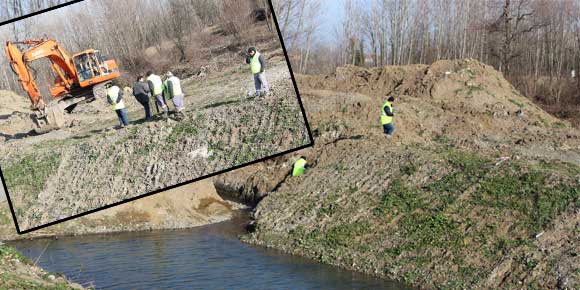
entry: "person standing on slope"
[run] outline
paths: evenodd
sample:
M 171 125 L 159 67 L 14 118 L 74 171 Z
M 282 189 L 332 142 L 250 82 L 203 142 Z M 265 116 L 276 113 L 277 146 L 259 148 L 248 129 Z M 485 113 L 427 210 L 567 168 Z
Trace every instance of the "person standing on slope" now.
M 137 100 L 144 108 L 145 112 L 145 119 L 146 121 L 150 121 L 152 117 L 151 115 L 150 102 L 149 98 L 150 96 L 150 90 L 148 84 L 144 82 L 144 78 L 143 76 L 139 76 L 136 82 L 133 86 L 133 95 Z
M 180 121 L 184 116 L 182 112 L 184 108 L 184 95 L 181 88 L 180 79 L 173 75 L 169 70 L 166 74 L 166 79 L 164 83 L 164 93 L 168 98 L 172 100 L 175 108 L 175 118 Z
M 390 96 L 386 102 L 382 105 L 381 112 L 380 121 L 385 133 L 389 139 L 392 138 L 395 128 L 393 124 L 393 108 L 392 104 L 395 100 L 394 96 Z
M 155 98 L 156 100 L 156 104 L 157 106 L 162 108 L 163 112 L 163 117 L 166 118 L 168 117 L 168 108 L 166 104 L 165 100 L 163 96 L 163 82 L 160 76 L 153 74 L 153 72 L 148 70 L 147 75 L 147 80 L 150 91 Z
M 256 92 L 256 97 L 264 96 L 269 93 L 269 88 L 265 73 L 266 63 L 264 56 L 259 52 L 257 51 L 255 47 L 250 47 L 247 51 L 246 59 L 246 63 L 250 65 L 250 69 L 253 75 Z
M 122 90 L 118 87 L 116 82 L 114 81 L 111 85 L 107 90 L 107 100 L 109 104 L 116 113 L 119 119 L 121 128 L 124 128 L 129 125 L 128 118 L 124 103 L 122 98 L 123 94 Z

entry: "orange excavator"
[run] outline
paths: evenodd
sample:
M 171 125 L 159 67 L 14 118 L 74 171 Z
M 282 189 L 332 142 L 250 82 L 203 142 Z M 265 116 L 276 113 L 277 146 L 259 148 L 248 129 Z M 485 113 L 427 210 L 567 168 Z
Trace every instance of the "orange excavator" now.
M 36 132 L 45 132 L 65 126 L 65 110 L 69 113 L 79 104 L 91 102 L 98 98 L 106 97 L 106 85 L 120 76 L 116 62 L 112 60 L 106 60 L 98 50 L 89 49 L 70 56 L 59 43 L 52 39 L 40 39 L 38 40 L 28 40 L 17 42 L 6 42 L 5 48 L 12 70 L 18 77 L 20 83 L 29 96 L 32 104 L 31 109 L 35 112 L 32 116 L 37 126 Z M 29 63 L 47 57 L 56 75 L 54 82 L 50 88 L 50 101 L 45 102 L 35 81 Z M 26 47 L 25 51 L 20 50 L 17 44 Z

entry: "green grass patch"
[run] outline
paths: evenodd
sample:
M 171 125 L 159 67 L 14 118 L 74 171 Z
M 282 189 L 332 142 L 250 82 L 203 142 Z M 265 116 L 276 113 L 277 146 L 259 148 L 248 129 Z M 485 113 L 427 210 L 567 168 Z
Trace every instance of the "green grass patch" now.
M 356 244 L 355 239 L 371 232 L 372 230 L 370 223 L 366 222 L 357 222 L 335 226 L 326 231 L 322 238 L 322 243 L 326 246 L 330 248 L 344 247 L 348 247 Z
M 61 290 L 76 289 L 71 287 L 64 283 L 59 282 L 48 285 L 42 284 L 38 282 L 10 273 L 2 273 L 0 276 L 0 289 L 17 289 L 40 290 Z
M 176 143 L 184 138 L 184 137 L 193 136 L 197 135 L 198 131 L 197 127 L 194 124 L 186 122 L 181 122 L 183 123 L 178 123 L 173 129 L 167 138 L 167 142 L 172 144 Z
M 387 191 L 383 193 L 380 204 L 373 210 L 374 216 L 394 215 L 401 213 L 408 213 L 413 211 L 418 208 L 426 206 L 421 198 L 420 198 L 418 190 L 415 188 L 406 186 L 401 180 L 395 179 L 389 186 Z
M 566 125 L 562 122 L 558 121 L 554 123 L 551 125 L 555 128 L 566 128 Z
M 135 152 L 136 154 L 141 155 L 147 156 L 155 149 L 156 145 L 152 144 L 145 144 L 147 145 L 138 148 Z
M 509 99 L 509 101 L 518 106 L 519 108 L 523 108 L 524 106 L 524 104 L 513 99 Z
M 531 233 L 538 232 L 545 228 L 555 217 L 568 208 L 571 202 L 578 203 L 580 192 L 578 187 L 561 184 L 551 187 L 546 184 L 548 176 L 544 173 L 536 171 L 524 172 L 526 173 L 508 172 L 499 176 L 494 176 L 483 180 L 480 187 L 473 195 L 475 203 L 495 208 L 513 210 L 519 214 L 526 227 Z
M 42 191 L 48 178 L 56 171 L 60 163 L 60 153 L 54 152 L 43 155 L 39 155 L 29 154 L 17 161 L 7 165 L 3 170 L 4 177 L 8 185 L 25 194 L 33 194 L 35 196 Z
M 461 243 L 461 233 L 459 229 L 459 224 L 450 217 L 440 212 L 414 212 L 402 217 L 399 224 L 403 230 L 406 241 L 401 247 L 405 250 L 412 250 L 425 247 L 426 246 L 443 248 L 458 247 Z
M 404 174 L 410 176 L 416 173 L 418 169 L 417 165 L 416 165 L 412 162 L 410 161 L 404 164 L 400 167 L 400 171 Z
M 16 259 L 21 262 L 25 264 L 31 264 L 30 260 L 19 252 L 14 248 L 5 244 L 1 245 L 0 246 L 0 259 L 3 260 L 12 259 Z
M 484 90 L 482 86 L 480 85 L 474 86 L 476 85 L 470 85 L 472 86 L 468 86 L 467 93 L 468 96 L 470 96 L 476 92 Z

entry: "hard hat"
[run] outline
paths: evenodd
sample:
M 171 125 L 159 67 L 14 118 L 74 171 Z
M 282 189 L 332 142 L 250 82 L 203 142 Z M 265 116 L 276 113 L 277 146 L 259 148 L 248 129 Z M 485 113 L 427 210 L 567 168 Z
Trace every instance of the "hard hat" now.
M 169 77 L 173 76 L 172 72 L 170 71 L 169 70 L 166 74 L 167 77 Z

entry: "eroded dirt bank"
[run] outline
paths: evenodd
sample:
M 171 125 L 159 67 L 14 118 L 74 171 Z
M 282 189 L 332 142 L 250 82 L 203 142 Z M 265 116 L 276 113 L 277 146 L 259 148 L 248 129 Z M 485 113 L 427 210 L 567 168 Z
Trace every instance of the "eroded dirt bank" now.
M 325 76 L 298 76 L 299 86 L 308 116 L 316 137 L 315 147 L 302 152 L 314 167 L 299 178 L 286 177 L 295 156 L 284 157 L 224 175 L 217 181 L 222 188 L 249 200 L 260 201 L 254 212 L 254 232 L 244 237 L 246 241 L 374 275 L 397 279 L 422 288 L 477 289 L 534 289 L 578 288 L 580 282 L 578 265 L 580 216 L 580 134 L 567 123 L 545 113 L 518 92 L 493 68 L 472 60 L 441 61 L 429 66 L 388 67 L 369 70 L 350 66 L 338 69 L 336 74 Z M 390 140 L 386 139 L 378 123 L 379 108 L 388 94 L 396 95 L 395 110 L 396 137 Z

